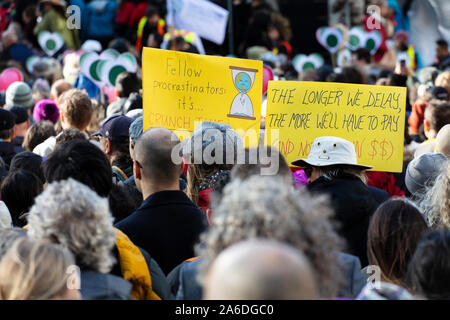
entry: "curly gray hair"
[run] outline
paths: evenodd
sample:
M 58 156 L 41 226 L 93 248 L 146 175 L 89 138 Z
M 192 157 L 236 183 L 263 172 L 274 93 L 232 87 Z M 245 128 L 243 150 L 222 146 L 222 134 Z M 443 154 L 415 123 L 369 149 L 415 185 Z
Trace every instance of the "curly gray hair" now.
M 51 183 L 40 196 L 35 199 L 35 203 L 30 210 L 28 218 L 29 227 L 28 234 L 30 238 L 45 239 L 61 245 L 73 253 L 79 266 L 106 273 L 110 271 L 115 261 L 112 252 L 116 238 L 113 228 L 113 219 L 109 210 L 108 199 L 100 197 L 88 187 L 73 179 L 69 179 Z
M 436 229 L 441 228 L 450 229 L 450 163 L 448 160 L 441 173 L 437 178 L 433 185 L 427 188 L 423 196 L 418 203 L 424 214 L 424 217 L 429 227 Z
M 315 271 L 316 280 L 320 288 L 321 296 L 328 297 L 334 296 L 337 292 L 340 280 L 341 267 L 338 262 L 338 251 L 342 249 L 344 243 L 335 231 L 333 226 L 329 219 L 332 214 L 325 197 L 313 197 L 306 193 L 301 194 L 280 177 L 266 176 L 253 176 L 243 180 L 237 179 L 228 184 L 224 190 L 222 200 L 213 210 L 212 227 L 201 235 L 201 244 L 196 247 L 197 252 L 203 259 L 201 268 L 203 272 L 199 272 L 199 281 L 203 282 L 202 276 L 219 253 L 231 245 L 244 240 L 260 238 L 274 240 L 287 243 L 302 251 L 309 259 Z

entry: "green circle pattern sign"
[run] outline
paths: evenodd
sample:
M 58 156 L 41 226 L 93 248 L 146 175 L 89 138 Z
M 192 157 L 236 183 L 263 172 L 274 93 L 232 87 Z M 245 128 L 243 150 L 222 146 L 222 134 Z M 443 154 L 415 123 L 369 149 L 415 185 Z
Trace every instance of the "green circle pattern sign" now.
M 53 39 L 49 39 L 47 40 L 45 45 L 48 50 L 54 50 L 56 47 L 56 43 Z
M 97 66 L 101 61 L 102 60 L 97 60 L 92 63 L 89 69 L 89 72 L 93 79 L 97 81 L 101 81 L 101 80 L 97 72 Z
M 329 35 L 326 40 L 327 44 L 330 48 L 333 48 L 337 46 L 338 42 L 338 40 L 336 36 L 332 34 L 333 35 Z
M 126 69 L 126 68 L 120 65 L 113 66 L 110 70 L 108 75 L 110 83 L 113 84 L 115 84 L 116 79 L 120 73 L 128 71 Z

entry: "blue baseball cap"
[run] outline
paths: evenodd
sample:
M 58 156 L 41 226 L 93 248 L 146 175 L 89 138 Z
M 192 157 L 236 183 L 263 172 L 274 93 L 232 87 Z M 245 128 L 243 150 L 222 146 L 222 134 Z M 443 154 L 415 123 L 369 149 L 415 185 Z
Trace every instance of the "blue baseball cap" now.
M 129 137 L 129 128 L 131 124 L 134 120 L 132 118 L 122 115 L 113 115 L 104 121 L 99 130 L 99 131 L 90 136 L 102 136 L 109 139 L 120 138 L 124 138 Z

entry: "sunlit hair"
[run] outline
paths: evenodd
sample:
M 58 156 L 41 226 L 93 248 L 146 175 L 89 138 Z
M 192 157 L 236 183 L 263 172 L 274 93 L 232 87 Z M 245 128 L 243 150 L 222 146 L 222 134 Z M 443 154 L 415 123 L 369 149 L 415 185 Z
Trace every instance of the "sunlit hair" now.
M 341 274 L 337 251 L 343 248 L 343 242 L 336 233 L 329 219 L 332 214 L 325 197 L 313 197 L 305 192 L 301 195 L 281 177 L 267 176 L 253 176 L 243 180 L 237 179 L 226 185 L 223 192 L 222 200 L 213 211 L 212 226 L 201 235 L 201 244 L 196 248 L 199 255 L 203 257 L 202 270 L 199 274 L 199 282 L 203 281 L 202 275 L 206 273 L 207 268 L 220 252 L 231 245 L 244 240 L 260 238 L 274 240 L 287 243 L 302 251 L 310 260 L 323 297 L 331 297 L 337 294 Z
M 72 254 L 67 250 L 60 246 L 42 241 L 31 240 L 25 237 L 15 241 L 0 263 L 0 300 L 44 300 L 63 295 L 67 289 L 67 281 L 70 274 L 67 273 L 69 266 L 74 265 L 74 259 Z
M 36 200 L 28 215 L 29 228 L 28 233 L 32 239 L 45 239 L 61 245 L 71 251 L 75 256 L 76 261 L 80 268 L 87 268 L 92 270 L 107 273 L 115 262 L 111 252 L 115 244 L 115 234 L 113 230 L 113 220 L 109 209 L 108 200 L 99 196 L 88 187 L 73 179 L 69 179 L 51 183 Z
M 447 161 L 441 173 L 437 178 L 434 184 L 427 189 L 423 196 L 419 201 L 419 205 L 423 211 L 427 222 L 430 227 L 434 229 L 443 228 L 450 230 L 450 162 Z

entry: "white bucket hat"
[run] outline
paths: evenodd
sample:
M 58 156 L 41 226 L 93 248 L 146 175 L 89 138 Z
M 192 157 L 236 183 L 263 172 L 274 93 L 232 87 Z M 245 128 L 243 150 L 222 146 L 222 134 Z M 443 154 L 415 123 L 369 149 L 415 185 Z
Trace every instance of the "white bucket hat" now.
M 344 165 L 362 169 L 363 170 L 372 168 L 372 166 L 367 166 L 358 164 L 354 144 L 342 138 L 328 136 L 320 137 L 315 139 L 312 145 L 309 153 L 307 159 L 297 159 L 290 164 L 301 167 L 306 167 L 313 166 L 318 167 L 336 165 Z

